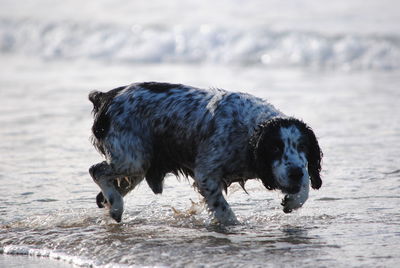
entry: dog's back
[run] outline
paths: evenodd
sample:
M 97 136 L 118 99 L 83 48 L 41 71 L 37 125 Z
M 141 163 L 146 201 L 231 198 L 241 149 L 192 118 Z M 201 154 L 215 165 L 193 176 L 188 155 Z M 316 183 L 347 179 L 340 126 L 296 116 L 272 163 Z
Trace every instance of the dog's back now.
M 141 139 L 140 145 L 152 144 L 144 150 L 154 158 L 162 147 L 162 152 L 174 158 L 188 168 L 192 168 L 195 160 L 195 155 L 199 145 L 217 135 L 218 141 L 232 144 L 232 138 L 241 141 L 247 141 L 257 124 L 268 118 L 279 115 L 279 111 L 259 98 L 247 94 L 228 92 L 220 89 L 204 90 L 178 84 L 148 82 L 133 84 L 129 86 L 116 88 L 106 93 L 95 91 L 89 94 L 89 99 L 93 103 L 94 123 L 92 128 L 93 136 L 93 142 L 97 149 L 107 157 L 106 151 L 112 154 L 113 144 L 125 140 L 123 147 L 130 147 L 129 150 L 136 151 L 141 148 L 131 148 L 132 140 Z
M 167 173 L 180 174 L 193 177 L 196 158 L 201 147 L 207 147 L 209 142 L 230 144 L 229 148 L 232 152 L 242 150 L 247 146 L 246 141 L 249 134 L 249 123 L 254 128 L 256 122 L 251 123 L 243 121 L 255 120 L 254 115 L 259 114 L 248 109 L 256 107 L 253 102 L 263 102 L 259 98 L 249 97 L 242 93 L 233 93 L 218 89 L 204 90 L 177 84 L 146 82 L 117 88 L 105 93 L 95 91 L 89 94 L 89 100 L 93 103 L 94 123 L 92 129 L 93 134 L 92 139 L 94 145 L 116 169 L 121 169 L 121 173 L 127 172 L 122 169 L 129 169 L 128 173 L 142 173 L 154 193 L 161 193 L 163 180 Z M 221 144 L 213 144 L 217 148 L 222 148 Z M 242 161 L 242 157 L 236 157 L 235 161 Z

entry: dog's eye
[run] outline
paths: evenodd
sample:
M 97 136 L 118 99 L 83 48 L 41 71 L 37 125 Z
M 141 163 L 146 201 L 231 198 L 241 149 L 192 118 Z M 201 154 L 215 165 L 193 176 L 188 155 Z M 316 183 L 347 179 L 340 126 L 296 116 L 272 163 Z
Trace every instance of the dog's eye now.
M 271 152 L 274 154 L 279 154 L 281 152 L 281 148 L 278 146 L 274 146 L 271 148 Z

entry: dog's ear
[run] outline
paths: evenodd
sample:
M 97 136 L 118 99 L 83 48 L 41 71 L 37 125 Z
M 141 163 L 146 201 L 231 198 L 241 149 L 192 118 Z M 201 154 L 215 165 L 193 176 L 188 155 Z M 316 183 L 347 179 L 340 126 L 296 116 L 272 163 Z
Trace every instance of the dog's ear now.
M 306 127 L 306 132 L 309 144 L 308 152 L 307 156 L 308 164 L 308 170 L 310 177 L 312 189 L 318 189 L 321 187 L 322 183 L 321 176 L 320 177 L 321 167 L 321 163 L 323 155 L 322 151 L 321 150 L 316 137 L 314 133 L 310 127 Z
M 250 141 L 251 154 L 253 157 L 252 161 L 257 175 L 262 182 L 265 187 L 270 190 L 276 189 L 276 184 L 273 177 L 272 168 L 272 158 L 271 153 L 269 149 L 269 141 L 268 137 L 270 137 L 272 133 L 272 129 L 271 124 L 267 124 L 270 122 L 266 122 L 266 123 L 259 125 Z

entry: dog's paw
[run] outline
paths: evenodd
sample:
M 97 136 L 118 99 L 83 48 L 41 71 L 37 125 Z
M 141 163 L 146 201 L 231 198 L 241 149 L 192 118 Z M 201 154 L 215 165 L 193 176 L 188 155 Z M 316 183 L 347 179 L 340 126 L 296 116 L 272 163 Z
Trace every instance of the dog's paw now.
M 104 197 L 103 193 L 101 191 L 96 197 L 96 201 L 97 205 L 99 208 L 103 208 L 107 206 L 107 201 Z
M 293 207 L 292 209 L 290 202 L 291 203 L 290 197 L 289 195 L 285 195 L 283 199 L 282 200 L 281 204 L 283 207 L 283 212 L 286 213 L 291 213 L 293 211 Z

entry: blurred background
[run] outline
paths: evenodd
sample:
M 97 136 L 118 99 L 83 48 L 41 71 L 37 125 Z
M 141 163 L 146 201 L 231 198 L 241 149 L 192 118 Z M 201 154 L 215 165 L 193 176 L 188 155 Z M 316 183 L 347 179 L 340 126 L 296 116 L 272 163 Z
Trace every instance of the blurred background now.
M 63 60 L 76 61 L 89 60 L 98 62 L 121 63 L 169 63 L 258 65 L 265 68 L 309 68 L 329 70 L 389 70 L 398 69 L 400 64 L 398 33 L 399 16 L 398 12 L 399 4 L 392 0 L 362 0 L 320 2 L 309 0 L 292 1 L 252 0 L 244 2 L 234 0 L 210 1 L 183 0 L 161 1 L 142 1 L 104 0 L 83 2 L 76 0 L 59 1 L 43 0 L 10 1 L 1 0 L 1 52 L 5 55 L 21 56 L 44 60 Z
M 395 0 L 339 0 L 335 1 L 293 0 L 202 0 L 139 1 L 107 0 L 90 1 L 74 0 L 0 0 L 0 254 L 0 267 L 61 267 L 73 265 L 87 267 L 160 266 L 165 267 L 305 267 L 316 266 L 361 267 L 393 266 L 399 264 L 400 222 L 400 104 L 400 2 Z M 244 91 L 266 99 L 287 114 L 303 119 L 314 129 L 324 153 L 323 170 L 323 187 L 318 191 L 311 191 L 309 199 L 302 209 L 288 215 L 284 214 L 280 205 L 281 195 L 268 191 L 257 181 L 247 182 L 248 196 L 236 186 L 231 187 L 227 198 L 243 225 L 226 228 L 213 225 L 197 194 L 185 180 L 167 179 L 163 196 L 154 196 L 144 183 L 126 198 L 126 209 L 122 225 L 113 224 L 105 212 L 96 208 L 95 197 L 99 190 L 88 174 L 88 167 L 103 160 L 89 142 L 92 119 L 88 93 L 95 89 L 104 91 L 139 81 L 162 81 L 187 84 L 203 88 L 216 87 L 234 91 Z

